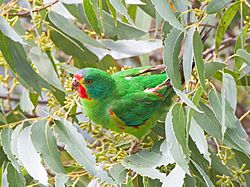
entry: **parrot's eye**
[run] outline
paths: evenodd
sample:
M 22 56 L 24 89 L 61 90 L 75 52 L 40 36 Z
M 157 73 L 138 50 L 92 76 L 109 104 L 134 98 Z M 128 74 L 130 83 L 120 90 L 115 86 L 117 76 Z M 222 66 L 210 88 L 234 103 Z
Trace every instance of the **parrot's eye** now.
M 91 84 L 92 82 L 92 80 L 85 80 L 86 84 Z

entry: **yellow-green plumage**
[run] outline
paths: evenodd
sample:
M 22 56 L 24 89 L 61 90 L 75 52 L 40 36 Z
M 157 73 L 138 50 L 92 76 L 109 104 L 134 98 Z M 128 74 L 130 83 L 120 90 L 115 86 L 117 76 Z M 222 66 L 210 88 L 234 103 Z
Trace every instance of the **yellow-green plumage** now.
M 110 75 L 103 71 L 91 68 L 86 68 L 78 72 L 84 79 L 83 85 L 87 94 L 87 98 L 82 98 L 81 101 L 84 109 L 88 117 L 94 122 L 104 127 L 115 131 L 128 133 L 140 139 L 150 132 L 150 129 L 156 125 L 156 123 L 160 116 L 165 114 L 171 103 L 173 95 L 173 91 L 165 85 L 158 86 L 167 78 L 166 73 L 156 74 L 141 74 L 145 69 L 149 69 L 151 67 L 140 67 L 142 68 L 137 68 L 126 70 Z

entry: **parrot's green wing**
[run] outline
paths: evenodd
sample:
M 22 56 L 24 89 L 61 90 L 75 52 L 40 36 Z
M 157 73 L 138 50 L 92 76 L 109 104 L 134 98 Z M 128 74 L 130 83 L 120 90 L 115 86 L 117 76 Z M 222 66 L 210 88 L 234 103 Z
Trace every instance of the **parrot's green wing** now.
M 132 93 L 125 96 L 120 99 L 114 101 L 111 106 L 110 109 L 112 113 L 113 113 L 122 121 L 127 125 L 132 126 L 138 126 L 142 124 L 148 119 L 149 119 L 156 110 L 158 110 L 162 103 L 163 97 L 164 96 L 160 93 L 166 92 L 167 87 L 159 87 L 161 88 L 157 88 L 147 89 L 143 91 L 136 93 Z
M 125 77 L 130 76 L 132 77 L 144 74 L 148 72 L 159 71 L 160 71 L 160 72 L 165 70 L 165 65 L 161 65 L 157 66 L 154 67 L 152 66 L 147 66 L 135 68 L 124 70 L 116 73 L 111 76 L 114 76 Z

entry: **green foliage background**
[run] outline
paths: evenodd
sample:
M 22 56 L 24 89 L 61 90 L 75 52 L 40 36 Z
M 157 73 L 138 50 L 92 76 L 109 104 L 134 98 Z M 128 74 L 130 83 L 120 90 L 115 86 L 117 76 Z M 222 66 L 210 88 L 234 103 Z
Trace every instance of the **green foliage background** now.
M 189 0 L 60 0 L 14 0 L 10 1 L 0 0 L 0 128 L 1 132 L 0 161 L 0 181 L 2 186 L 39 186 L 43 185 L 68 186 L 149 186 L 250 186 L 250 147 L 248 134 L 250 121 L 249 117 L 250 51 L 250 19 L 249 15 L 250 3 L 246 0 Z M 167 72 L 177 95 L 165 119 L 160 119 L 157 125 L 141 144 L 141 151 L 129 156 L 128 149 L 134 138 L 126 134 L 112 132 L 92 124 L 84 117 L 77 94 L 70 91 L 72 76 L 79 68 L 94 67 L 113 73 L 127 68 L 150 65 L 163 64 L 167 65 Z M 180 83 L 183 75 L 185 83 Z M 194 61 L 196 68 L 191 68 Z

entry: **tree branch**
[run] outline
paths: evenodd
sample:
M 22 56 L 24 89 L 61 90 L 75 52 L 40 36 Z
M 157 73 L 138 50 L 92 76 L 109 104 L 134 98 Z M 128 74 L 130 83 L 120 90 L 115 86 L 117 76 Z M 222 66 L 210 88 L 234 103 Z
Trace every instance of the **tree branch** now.
M 18 16 L 23 17 L 30 16 L 30 11 L 23 11 L 25 12 L 19 11 L 21 12 L 14 13 L 10 13 L 6 12 L 4 15 L 14 16 Z M 45 6 L 38 9 L 33 9 L 32 12 L 39 12 L 49 7 L 50 7 L 58 2 L 59 2 L 59 0 L 55 0 L 55 1 L 46 5 L 43 5 Z
M 7 95 L 0 95 L 0 98 L 6 100 L 8 99 L 12 101 L 20 101 L 20 98 L 15 96 L 8 97 Z M 49 102 L 46 100 L 39 100 L 38 103 L 41 104 L 46 104 Z

